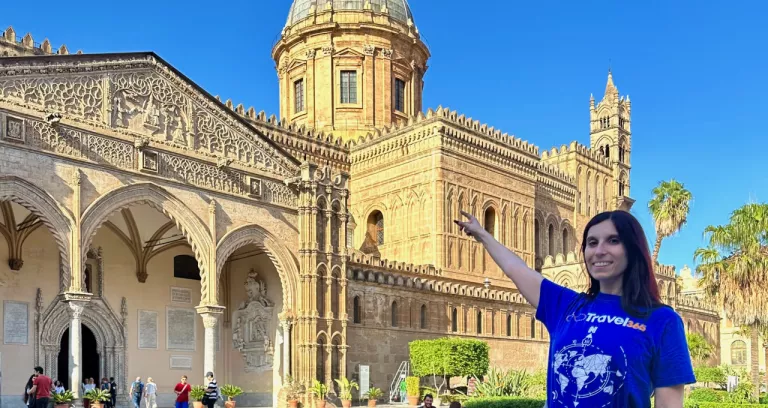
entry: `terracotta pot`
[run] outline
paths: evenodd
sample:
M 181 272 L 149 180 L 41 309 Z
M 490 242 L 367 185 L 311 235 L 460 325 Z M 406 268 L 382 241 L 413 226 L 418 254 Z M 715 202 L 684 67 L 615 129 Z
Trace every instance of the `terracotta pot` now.
M 91 402 L 90 404 L 90 408 L 103 408 L 104 406 L 104 404 L 100 402 L 96 401 L 98 402 Z
M 375 400 L 368 400 L 368 407 L 376 407 L 377 401 Z
M 407 398 L 410 406 L 418 406 L 419 402 L 419 396 L 408 396 Z
M 71 403 L 61 403 L 59 404 L 54 404 L 55 406 L 55 408 L 69 408 L 70 404 Z
M 236 404 L 236 401 L 230 399 L 226 401 L 225 400 L 224 406 L 225 404 L 225 408 L 235 408 Z
M 319 400 L 317 401 L 316 402 L 316 408 L 325 408 L 326 406 L 326 401 L 324 400 Z
M 203 404 L 201 401 L 193 401 L 193 408 L 203 408 L 204 405 Z
M 291 408 L 297 408 L 298 406 L 298 400 L 289 400 L 288 403 L 288 407 Z
M 352 401 L 350 400 L 342 400 L 342 407 L 345 408 L 350 408 L 352 404 Z

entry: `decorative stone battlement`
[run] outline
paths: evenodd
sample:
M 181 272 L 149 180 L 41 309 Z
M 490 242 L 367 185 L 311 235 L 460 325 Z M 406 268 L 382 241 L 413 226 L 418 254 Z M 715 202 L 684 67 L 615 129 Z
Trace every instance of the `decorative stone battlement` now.
M 655 274 L 675 279 L 674 278 L 676 277 L 675 267 L 671 265 L 666 265 L 658 264 L 658 262 L 655 266 L 655 271 L 654 269 Z
M 3 33 L 0 39 L 0 46 L 5 45 L 9 45 L 14 48 L 23 55 L 66 55 L 70 54 L 67 45 L 62 44 L 55 52 L 50 42 L 47 38 L 41 43 L 37 43 L 29 32 L 22 37 L 20 39 L 11 25 Z M 16 56 L 7 51 L 3 51 L 0 48 L 0 56 Z M 82 50 L 78 50 L 76 54 L 82 54 Z
M 347 278 L 354 281 L 374 283 L 417 290 L 440 293 L 456 296 L 465 296 L 494 301 L 500 301 L 527 305 L 527 302 L 520 293 L 509 290 L 486 288 L 480 284 L 449 280 L 442 277 L 442 272 L 429 265 L 414 265 L 385 260 L 365 255 L 354 250 L 350 261 L 347 265 Z M 423 276 L 409 276 L 408 274 L 425 274 L 436 273 L 433 277 Z
M 543 268 L 557 267 L 578 264 L 582 262 L 580 254 L 578 254 L 573 251 L 569 251 L 567 254 L 559 253 L 554 256 L 549 255 L 544 258 L 543 264 Z
M 344 141 L 339 137 L 292 123 L 288 123 L 285 119 L 278 120 L 274 113 L 268 117 L 263 110 L 257 113 L 252 106 L 246 110 L 242 104 L 234 106 L 231 99 L 222 102 L 220 96 L 215 97 L 230 110 L 246 119 L 259 129 L 271 140 L 285 149 L 298 159 L 302 161 L 311 158 L 319 164 L 330 163 L 335 170 L 348 172 L 350 167 L 349 150 L 349 143 Z
M 695 295 L 688 294 L 686 295 L 677 295 L 675 307 L 678 310 L 683 310 L 705 314 L 715 316 L 719 316 L 717 305 L 704 297 L 700 297 Z
M 389 128 L 380 129 L 376 134 L 370 134 L 365 137 L 358 138 L 357 142 L 352 142 L 351 149 L 359 149 L 373 142 L 378 138 L 388 136 L 389 134 L 434 118 L 441 118 L 450 123 L 457 125 L 464 130 L 470 131 L 477 135 L 483 136 L 488 139 L 501 143 L 515 150 L 538 158 L 539 152 L 538 147 L 533 144 L 516 137 L 500 131 L 479 122 L 449 109 L 439 106 L 437 110 L 429 109 L 425 115 L 420 112 L 415 116 L 410 117 L 407 121 Z M 492 151 L 499 150 L 494 145 L 481 146 Z
M 594 162 L 610 168 L 610 160 L 597 150 L 593 150 L 573 140 L 568 146 L 562 144 L 559 149 L 554 147 L 547 151 L 543 151 L 541 155 L 542 160 L 552 160 L 571 153 L 575 153 L 581 155 Z

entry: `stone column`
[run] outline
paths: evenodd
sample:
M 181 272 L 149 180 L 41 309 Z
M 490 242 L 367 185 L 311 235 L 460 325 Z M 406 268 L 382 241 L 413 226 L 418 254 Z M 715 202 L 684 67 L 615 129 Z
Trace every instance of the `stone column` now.
M 70 387 L 76 399 L 80 398 L 80 388 L 82 380 L 82 355 L 80 346 L 82 342 L 81 335 L 81 316 L 88 302 L 88 297 L 78 293 L 66 293 L 65 299 L 69 307 L 68 311 L 70 319 L 69 334 L 69 357 L 70 379 Z
M 203 377 L 208 371 L 216 373 L 216 363 L 215 359 L 216 329 L 219 319 L 223 312 L 224 308 L 221 306 L 199 306 L 197 308 L 198 314 L 202 317 L 205 335 L 204 336 L 204 356 Z
M 284 382 L 287 381 L 287 377 L 291 375 L 290 363 L 291 349 L 290 341 L 291 337 L 291 329 L 292 321 L 287 319 L 280 322 L 283 332 L 283 348 L 282 353 L 283 363 L 282 361 L 283 369 L 283 375 L 282 377 Z

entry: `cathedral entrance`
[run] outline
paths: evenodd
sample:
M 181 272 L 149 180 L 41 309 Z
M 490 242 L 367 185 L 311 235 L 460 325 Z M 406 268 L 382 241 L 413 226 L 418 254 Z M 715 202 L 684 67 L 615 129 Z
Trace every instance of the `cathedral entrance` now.
M 100 374 L 99 370 L 100 364 L 100 357 L 98 351 L 98 345 L 95 337 L 92 331 L 85 325 L 81 325 L 81 344 L 78 346 L 81 347 L 82 365 L 82 379 L 83 383 L 87 378 L 93 378 L 97 386 L 100 382 Z M 70 344 L 69 328 L 64 331 L 60 343 L 60 348 L 58 356 L 58 380 L 62 382 L 68 390 L 70 385 L 69 378 L 70 371 L 69 362 L 69 349 Z

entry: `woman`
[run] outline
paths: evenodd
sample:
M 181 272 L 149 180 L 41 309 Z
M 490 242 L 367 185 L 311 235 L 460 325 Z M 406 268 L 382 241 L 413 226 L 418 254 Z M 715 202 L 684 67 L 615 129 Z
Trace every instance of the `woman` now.
M 467 221 L 456 221 L 462 231 L 478 240 L 530 304 L 537 308 L 536 318 L 543 322 L 550 334 L 550 346 L 547 379 L 547 406 L 626 407 L 651 407 L 650 398 L 655 395 L 655 407 L 682 408 L 684 385 L 695 382 L 681 318 L 671 308 L 661 304 L 646 238 L 640 223 L 626 211 L 615 211 L 598 214 L 585 227 L 581 247 L 590 282 L 587 292 L 581 294 L 553 283 L 528 267 L 525 262 L 493 238 L 471 214 L 461 211 Z
M 64 393 L 65 389 L 61 381 L 57 380 L 54 385 L 55 385 L 55 387 L 54 391 L 58 394 Z
M 25 386 L 23 398 L 24 398 L 24 404 L 29 408 L 33 408 L 35 404 L 36 396 L 27 394 L 31 388 L 32 390 L 35 374 L 32 374 L 28 380 Z
M 148 377 L 147 382 L 144 387 L 144 392 L 145 408 L 157 408 L 157 385 L 153 381 L 153 377 Z

